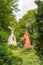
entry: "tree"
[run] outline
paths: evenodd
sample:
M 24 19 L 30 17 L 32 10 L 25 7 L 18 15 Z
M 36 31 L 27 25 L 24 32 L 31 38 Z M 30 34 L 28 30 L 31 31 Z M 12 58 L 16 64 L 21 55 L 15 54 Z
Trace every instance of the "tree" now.
M 28 32 L 30 35 L 31 43 L 33 44 L 35 36 L 34 38 L 33 35 L 35 32 L 35 24 L 36 26 L 35 16 L 36 10 L 29 10 L 31 11 L 27 11 L 27 12 L 19 21 L 20 28 L 22 29 L 22 33 L 21 33 L 23 36 L 24 31 L 28 31 Z
M 13 7 L 15 12 L 17 9 L 17 5 L 15 4 L 17 0 L 12 1 L 14 0 L 0 0 L 0 65 L 21 65 L 21 61 L 22 59 L 18 57 L 14 56 L 14 53 L 13 55 L 12 51 L 7 44 L 7 40 L 10 30 L 9 31 L 8 26 L 10 26 L 15 25 L 12 23 L 16 22 L 16 20 L 12 12 L 13 11 Z M 16 10 L 15 10 L 15 9 L 16 9 Z
M 10 29 L 9 31 L 8 26 L 13 26 L 15 23 L 16 22 L 15 15 L 13 15 L 13 9 L 15 11 L 19 10 L 17 8 L 18 4 L 16 2 L 18 1 L 16 0 L 17 1 L 13 0 L 15 1 L 11 0 L 0 0 L 0 42 L 7 42 L 7 40 L 9 35 Z
M 39 46 L 39 48 L 43 48 L 43 0 L 36 0 L 35 2 L 37 6 L 37 13 L 35 14 L 36 20 L 37 25 L 36 23 L 37 29 L 36 29 L 38 33 L 38 38 L 37 39 Z

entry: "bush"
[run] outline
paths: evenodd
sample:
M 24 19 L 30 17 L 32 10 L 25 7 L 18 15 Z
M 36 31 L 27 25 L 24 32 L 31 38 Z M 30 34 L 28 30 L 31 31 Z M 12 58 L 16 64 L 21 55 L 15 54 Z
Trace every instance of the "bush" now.
M 0 43 L 0 65 L 21 65 L 22 61 L 23 60 L 19 57 L 14 55 L 12 51 L 6 43 Z
M 21 48 L 23 49 L 15 50 L 13 51 L 15 55 L 23 59 L 21 60 L 23 61 L 21 65 L 42 65 L 43 61 L 43 58 L 42 58 L 38 56 L 36 51 L 35 50 L 31 48 L 26 48 L 28 49 Z

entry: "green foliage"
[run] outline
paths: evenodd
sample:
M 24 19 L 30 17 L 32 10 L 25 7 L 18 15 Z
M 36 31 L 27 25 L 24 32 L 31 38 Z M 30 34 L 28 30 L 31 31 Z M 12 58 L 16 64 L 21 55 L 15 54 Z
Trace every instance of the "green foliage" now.
M 38 33 L 38 38 L 37 38 L 39 45 L 39 47 L 43 48 L 42 45 L 43 47 L 43 1 L 42 0 L 38 0 L 34 2 L 37 4 L 37 12 L 35 16 L 36 18 L 36 23 L 37 29 L 36 29 Z
M 6 43 L 0 43 L 0 65 L 21 65 L 22 59 L 19 57 L 15 56 L 12 52 L 12 51 Z
M 9 33 L 10 31 L 9 30 L 5 30 L 6 29 L 0 28 L 0 42 L 4 43 L 4 42 L 7 42 L 9 36 Z M 9 32 L 8 31 L 9 31 Z
M 21 65 L 43 65 L 43 59 L 40 55 L 40 58 L 37 53 L 34 49 L 30 48 L 24 49 L 26 48 L 21 48 L 23 49 L 15 50 L 13 51 L 16 56 L 21 57 L 23 62 L 22 63 Z
M 42 50 L 43 47 L 43 1 L 41 0 L 39 0 L 35 1 L 38 7 L 37 6 L 37 10 L 31 10 L 27 12 L 28 13 L 24 15 L 19 21 L 18 23 L 15 18 L 15 17 L 12 12 L 15 11 L 16 12 L 20 9 L 17 9 L 18 4 L 17 3 L 16 4 L 17 0 L 12 1 L 14 0 L 0 0 L 0 65 L 43 65 L 43 56 L 41 55 L 43 52 L 42 53 L 43 49 Z M 20 48 L 17 46 L 11 46 L 13 45 L 8 46 L 6 42 L 7 42 L 9 34 L 10 34 L 10 29 L 9 31 L 8 26 L 14 26 L 15 28 L 15 32 L 14 33 L 16 37 L 17 41 L 17 44 L 19 42 L 18 46 L 19 45 L 21 47 L 23 46 L 21 41 L 21 37 L 22 37 L 25 31 L 29 31 L 28 32 L 30 36 L 31 42 L 33 44 L 37 44 L 38 46 L 38 50 L 37 51 L 41 54 L 37 54 L 37 53 L 34 49 L 30 48 L 25 49 L 25 48 Z M 39 49 L 40 47 L 41 49 L 41 50 Z
M 19 22 L 17 26 L 16 26 L 14 34 L 15 34 L 17 42 L 19 42 L 21 40 L 21 36 L 22 38 L 24 31 L 23 33 L 24 29 L 21 28 L 19 24 Z
M 15 17 L 12 12 L 14 8 L 14 11 L 17 11 L 17 7 L 16 2 L 17 0 L 12 1 L 14 0 L 0 0 L 0 65 L 21 65 L 22 59 L 19 57 L 15 56 L 12 52 L 11 48 L 9 48 L 9 46 L 7 44 L 8 37 L 10 33 L 10 29 L 9 31 L 8 26 L 14 26 L 18 24 L 13 25 L 15 24 L 12 23 L 17 22 L 15 18 Z
M 36 26 L 35 13 L 36 13 L 36 10 L 31 10 L 27 12 L 19 21 L 19 24 L 22 32 L 21 35 L 19 34 L 20 36 L 19 37 L 21 36 L 22 37 L 25 31 L 27 31 L 29 34 L 31 41 L 32 45 L 34 41 L 36 41 L 36 40 L 34 40 L 34 38 L 33 35 L 35 31 L 35 26 Z M 19 33 L 20 33 L 20 32 Z
M 17 0 L 16 1 L 14 0 L 15 1 L 11 0 L 0 0 L 0 42 L 7 42 L 8 37 L 10 33 L 10 29 L 9 31 L 8 26 L 16 26 L 17 24 L 17 22 L 15 18 L 15 15 L 13 15 L 13 10 L 14 12 L 18 11 L 17 6 L 18 8 L 17 2 L 16 4 Z

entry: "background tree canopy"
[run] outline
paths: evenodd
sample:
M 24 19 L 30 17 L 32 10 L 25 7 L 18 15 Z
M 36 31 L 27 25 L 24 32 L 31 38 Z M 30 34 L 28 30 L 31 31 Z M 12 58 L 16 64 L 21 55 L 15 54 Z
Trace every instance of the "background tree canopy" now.
M 28 31 L 28 32 L 30 35 L 31 43 L 35 45 L 39 45 L 39 48 L 43 48 L 43 40 L 42 42 L 43 38 L 43 1 L 42 0 L 39 0 L 35 1 L 35 2 L 37 6 L 37 9 L 28 11 L 19 21 L 18 23 L 19 23 L 18 29 L 15 31 L 15 33 L 16 31 L 18 42 L 23 35 L 24 33 L 24 31 Z
M 36 23 L 37 26 L 38 36 L 38 38 L 37 38 L 40 46 L 43 46 L 43 40 L 42 42 L 43 38 L 43 1 L 41 0 L 36 1 L 34 2 L 36 3 L 38 7 L 37 8 L 37 12 L 35 16 L 36 20 L 37 25 Z

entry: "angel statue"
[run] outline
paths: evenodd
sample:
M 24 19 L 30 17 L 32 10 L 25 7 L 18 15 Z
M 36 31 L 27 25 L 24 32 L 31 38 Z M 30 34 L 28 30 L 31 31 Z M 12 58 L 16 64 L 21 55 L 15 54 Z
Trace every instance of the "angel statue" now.
M 10 44 L 17 45 L 16 40 L 16 36 L 15 38 L 14 32 L 15 28 L 13 27 L 8 27 L 11 31 L 11 33 L 8 39 L 8 43 Z

